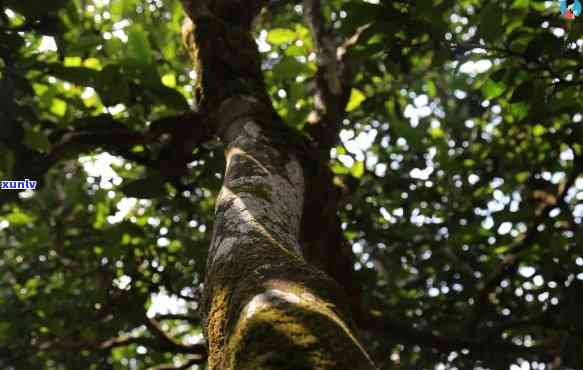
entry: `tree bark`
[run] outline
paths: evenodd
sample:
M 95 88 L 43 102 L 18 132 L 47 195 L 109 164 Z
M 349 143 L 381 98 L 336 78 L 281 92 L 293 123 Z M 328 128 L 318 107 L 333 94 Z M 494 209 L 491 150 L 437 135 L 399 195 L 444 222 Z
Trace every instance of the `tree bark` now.
M 182 0 L 190 20 L 183 29 L 183 38 L 193 57 L 198 76 L 195 90 L 199 111 L 208 117 L 215 133 L 226 145 L 226 167 L 223 184 L 216 203 L 214 231 L 208 257 L 203 304 L 204 330 L 208 345 L 209 369 L 254 369 L 375 369 L 374 365 L 357 337 L 345 294 L 336 282 L 305 260 L 299 241 L 305 193 L 305 153 L 301 138 L 292 131 L 282 129 L 283 123 L 273 110 L 265 89 L 260 68 L 260 57 L 250 33 L 251 22 L 264 4 L 259 0 L 242 3 L 231 1 L 204 1 Z

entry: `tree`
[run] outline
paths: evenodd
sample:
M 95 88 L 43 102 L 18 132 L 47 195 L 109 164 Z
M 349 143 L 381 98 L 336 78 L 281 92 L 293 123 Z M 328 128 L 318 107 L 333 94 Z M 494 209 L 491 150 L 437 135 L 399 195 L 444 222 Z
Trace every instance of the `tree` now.
M 210 1 L 4 0 L 0 2 L 0 178 L 38 180 L 36 191 L 0 191 L 0 367 L 10 369 L 166 369 L 209 368 L 213 369 L 478 368 L 573 368 L 582 362 L 583 331 L 576 317 L 582 306 L 583 259 L 575 248 L 582 243 L 582 195 L 581 20 L 563 20 L 557 4 L 533 1 L 328 1 Z M 179 307 L 167 312 L 156 308 L 163 297 L 172 297 Z

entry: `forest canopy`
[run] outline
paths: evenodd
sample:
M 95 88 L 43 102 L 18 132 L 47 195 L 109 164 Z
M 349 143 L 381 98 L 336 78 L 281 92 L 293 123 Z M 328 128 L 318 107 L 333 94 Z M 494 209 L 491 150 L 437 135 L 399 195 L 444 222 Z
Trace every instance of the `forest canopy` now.
M 350 281 L 338 283 L 359 293 L 355 320 L 363 345 L 381 369 L 575 369 L 583 364 L 583 151 L 583 16 L 565 19 L 558 1 L 512 0 L 362 1 L 358 0 L 300 1 L 269 0 L 252 25 L 266 90 L 288 140 L 309 140 L 319 135 L 317 119 L 324 116 L 337 121 L 338 129 L 324 138 L 326 162 L 339 195 L 336 215 L 350 255 Z M 200 311 L 207 256 L 213 228 L 215 204 L 224 176 L 225 146 L 197 116 L 197 81 L 201 78 L 180 38 L 186 14 L 179 0 L 0 0 L 0 180 L 37 180 L 36 190 L 0 190 L 0 368 L 9 370 L 60 369 L 205 369 L 206 356 Z M 341 67 L 337 83 L 344 96 L 322 110 L 329 96 L 322 92 L 321 80 L 335 69 Z M 309 20 L 308 4 L 320 4 L 316 20 L 327 31 L 324 38 Z M 231 92 L 250 88 L 236 80 L 223 88 Z M 339 61 L 323 73 L 323 55 Z M 321 259 L 337 261 L 328 251 Z

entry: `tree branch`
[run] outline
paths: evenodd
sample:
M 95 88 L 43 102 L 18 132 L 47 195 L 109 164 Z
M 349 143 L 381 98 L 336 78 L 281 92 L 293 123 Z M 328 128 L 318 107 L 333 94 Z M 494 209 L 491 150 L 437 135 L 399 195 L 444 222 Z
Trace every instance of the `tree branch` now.
M 177 366 L 176 367 L 173 363 L 169 363 L 163 364 L 148 368 L 147 370 L 185 370 L 192 366 L 192 365 L 199 364 L 206 362 L 206 357 L 205 359 L 201 359 L 196 357 L 190 357 L 184 364 Z
M 304 17 L 311 30 L 316 48 L 316 57 L 318 68 L 315 75 L 316 92 L 315 97 L 315 109 L 308 119 L 308 132 L 318 144 L 320 156 L 326 161 L 329 156 L 329 150 L 337 144 L 340 129 L 345 112 L 345 108 L 349 97 L 349 89 L 342 57 L 345 53 L 340 53 L 334 33 L 326 24 L 322 11 L 321 0 L 303 0 Z
M 193 316 L 185 314 L 161 314 L 152 318 L 156 321 L 171 320 L 181 320 L 190 322 L 195 323 L 200 323 L 200 318 L 196 316 Z
M 568 177 L 557 197 L 557 201 L 552 203 L 546 204 L 542 211 L 537 215 L 526 232 L 523 237 L 514 244 L 493 273 L 487 278 L 483 288 L 478 291 L 474 300 L 475 308 L 474 314 L 469 324 L 469 330 L 472 335 L 475 335 L 480 321 L 485 312 L 490 306 L 489 296 L 507 276 L 515 273 L 518 268 L 521 254 L 531 248 L 540 233 L 538 228 L 544 221 L 548 219 L 549 214 L 558 204 L 562 203 L 569 190 L 574 184 L 576 180 L 583 172 L 583 165 L 580 158 L 575 158 L 573 171 Z
M 381 316 L 369 314 L 364 323 L 365 329 L 374 333 L 380 336 L 392 335 L 392 341 L 409 343 L 435 349 L 443 352 L 458 351 L 465 349 L 475 353 L 479 358 L 481 354 L 503 353 L 504 354 L 538 356 L 544 359 L 551 359 L 555 356 L 548 349 L 542 346 L 536 346 L 526 347 L 503 341 L 488 340 L 483 342 L 472 338 L 466 338 L 454 336 L 447 336 L 428 331 L 410 327 L 402 323 L 402 321 L 396 320 L 387 316 Z
M 179 115 L 163 118 L 152 122 L 148 130 L 144 132 L 130 129 L 107 115 L 89 118 L 89 123 L 79 122 L 82 128 L 57 134 L 55 138 L 51 138 L 53 145 L 48 154 L 30 150 L 21 143 L 17 142 L 5 142 L 15 153 L 17 161 L 14 175 L 18 178 L 25 178 L 40 179 L 53 166 L 63 160 L 77 157 L 81 154 L 100 148 L 105 148 L 129 160 L 144 166 L 159 170 L 163 175 L 173 178 L 180 177 L 187 172 L 186 164 L 193 160 L 192 153 L 193 149 L 200 146 L 212 137 L 206 117 L 196 112 L 188 112 Z M 163 148 L 164 157 L 154 159 L 131 151 L 133 146 L 153 144 L 160 141 L 164 136 L 169 136 L 167 147 Z M 18 191 L 0 193 L 0 206 L 18 199 Z M 40 180 L 36 189 L 41 189 L 43 184 Z
M 145 322 L 146 326 L 160 341 L 160 345 L 159 349 L 166 351 L 177 353 L 181 353 L 196 354 L 202 357 L 206 357 L 206 347 L 203 343 L 191 344 L 190 345 L 181 343 L 176 340 L 168 335 L 161 327 L 159 323 L 155 319 L 147 318 Z

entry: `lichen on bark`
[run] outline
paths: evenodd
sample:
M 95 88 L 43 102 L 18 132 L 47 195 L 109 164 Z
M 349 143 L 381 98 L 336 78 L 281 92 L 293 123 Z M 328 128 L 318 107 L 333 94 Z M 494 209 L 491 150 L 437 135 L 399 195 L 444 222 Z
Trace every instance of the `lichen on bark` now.
M 325 274 L 304 260 L 299 240 L 305 188 L 304 171 L 298 155 L 299 151 L 280 128 L 282 121 L 275 113 L 267 96 L 260 68 L 260 57 L 250 33 L 251 22 L 263 1 L 252 1 L 248 4 L 236 1 L 207 1 L 183 0 L 185 7 L 192 21 L 185 38 L 198 71 L 199 107 L 203 113 L 209 116 L 215 132 L 227 146 L 224 182 L 216 202 L 214 229 L 208 257 L 203 302 L 204 330 L 209 349 L 209 368 L 214 370 L 249 369 L 374 369 L 373 364 L 357 339 L 344 294 L 338 285 Z M 233 19 L 233 10 L 241 12 L 241 19 Z

